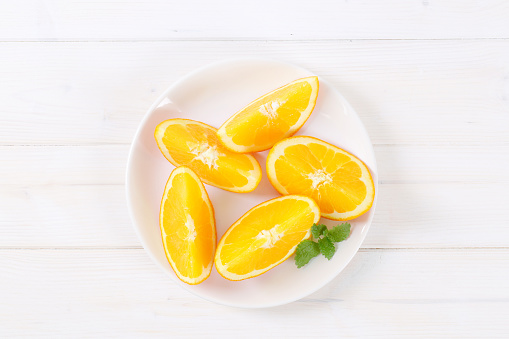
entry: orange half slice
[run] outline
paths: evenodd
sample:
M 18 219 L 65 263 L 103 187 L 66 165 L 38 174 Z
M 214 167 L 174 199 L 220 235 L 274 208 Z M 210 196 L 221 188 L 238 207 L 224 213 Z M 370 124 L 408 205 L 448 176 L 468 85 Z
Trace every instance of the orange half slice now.
M 281 141 L 272 148 L 267 158 L 266 167 L 268 177 L 275 189 L 283 195 L 292 194 L 299 194 L 307 196 L 313 199 L 318 203 L 323 217 L 335 220 L 349 220 L 355 218 L 368 211 L 373 204 L 375 193 L 374 184 L 370 172 L 364 163 L 358 158 L 342 149 L 316 138 L 305 136 L 296 136 Z
M 220 140 L 226 147 L 232 151 L 241 153 L 254 152 L 266 150 L 282 139 L 290 136 L 297 132 L 307 120 L 315 107 L 319 86 L 318 77 L 314 76 L 294 81 L 255 100 L 231 117 L 219 128 L 217 133 Z
M 247 212 L 228 229 L 219 242 L 214 259 L 218 273 L 229 280 L 241 280 L 258 276 L 286 260 L 293 253 L 300 242 L 310 236 L 310 227 L 320 219 L 320 211 L 318 205 L 311 199 L 307 197 L 294 195 L 289 195 L 269 200 L 256 206 Z
M 162 199 L 160 211 L 160 226 L 163 244 L 167 259 L 179 279 L 188 284 L 192 285 L 201 283 L 210 275 L 216 246 L 216 233 L 214 211 L 205 188 L 196 174 L 189 168 L 182 166 L 173 170 L 167 182 Z
M 185 165 L 194 171 L 205 183 L 233 192 L 249 192 L 255 190 L 261 179 L 261 167 L 255 158 L 251 155 L 234 153 L 225 148 L 219 141 L 216 135 L 217 130 L 209 125 L 196 121 L 184 119 L 172 119 L 161 122 L 155 129 L 155 139 L 160 150 L 169 162 L 176 166 Z

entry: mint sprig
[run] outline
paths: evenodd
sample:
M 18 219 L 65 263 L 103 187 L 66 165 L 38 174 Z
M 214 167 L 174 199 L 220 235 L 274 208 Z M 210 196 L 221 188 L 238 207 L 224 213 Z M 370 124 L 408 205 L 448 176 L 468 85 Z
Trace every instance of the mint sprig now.
M 307 264 L 312 258 L 317 256 L 320 252 L 319 245 L 315 242 L 311 240 L 307 239 L 302 241 L 301 241 L 297 247 L 295 261 L 298 268 L 299 268 Z
M 311 232 L 313 237 L 317 239 L 322 235 L 323 235 L 326 230 L 327 230 L 327 226 L 322 224 L 316 225 L 318 224 L 313 224 L 313 225 L 311 228 Z
M 328 229 L 327 236 L 332 242 L 340 242 L 348 238 L 349 237 L 351 228 L 349 223 L 344 223 L 336 226 L 329 230 Z
M 318 243 L 320 251 L 329 261 L 333 256 L 336 250 L 336 249 L 332 241 L 327 237 L 323 237 L 323 238 L 318 239 Z
M 326 225 L 320 224 L 313 224 L 311 230 L 312 236 L 318 241 L 316 242 L 310 239 L 307 239 L 300 242 L 296 249 L 295 262 L 298 268 L 299 268 L 305 265 L 313 258 L 317 256 L 321 253 L 323 255 L 329 260 L 332 258 L 336 251 L 335 243 L 343 241 L 349 237 L 351 229 L 351 225 L 348 223 L 342 223 L 344 224 L 334 226 L 333 228 L 329 230 Z

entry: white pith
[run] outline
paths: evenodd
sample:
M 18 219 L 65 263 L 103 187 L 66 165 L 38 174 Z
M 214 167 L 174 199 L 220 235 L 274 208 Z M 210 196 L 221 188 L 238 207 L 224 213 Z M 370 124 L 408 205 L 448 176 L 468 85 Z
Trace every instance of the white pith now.
M 286 99 L 285 101 L 281 101 L 276 99 L 276 100 L 266 103 L 260 106 L 259 111 L 261 113 L 270 119 L 273 119 L 277 117 L 277 111 L 280 106 L 286 102 Z
M 316 172 L 308 174 L 308 180 L 309 178 L 312 182 L 312 188 L 315 189 L 321 185 L 332 182 L 332 178 L 329 174 L 322 170 L 317 170 Z
M 202 162 L 206 165 L 211 169 L 213 168 L 216 169 L 218 168 L 217 161 L 220 155 L 224 155 L 218 151 L 217 146 L 211 146 L 205 143 L 193 145 L 190 152 L 196 156 L 195 160 L 198 160 Z
M 196 229 L 194 224 L 194 220 L 190 214 L 186 214 L 186 219 L 185 226 L 186 226 L 188 230 L 188 234 L 185 239 L 185 240 L 189 242 L 193 242 L 196 238 L 197 234 Z
M 277 228 L 281 225 L 275 225 L 275 226 L 268 230 L 263 230 L 254 238 L 257 239 L 262 239 L 266 242 L 264 244 L 259 247 L 263 248 L 271 248 L 283 237 L 284 233 L 284 232 L 278 233 Z

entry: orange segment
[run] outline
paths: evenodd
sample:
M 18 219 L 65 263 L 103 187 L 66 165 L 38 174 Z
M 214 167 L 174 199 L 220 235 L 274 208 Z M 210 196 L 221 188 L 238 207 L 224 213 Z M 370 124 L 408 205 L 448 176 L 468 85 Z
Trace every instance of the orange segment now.
M 235 152 L 243 153 L 267 150 L 280 140 L 296 133 L 308 119 L 314 108 L 318 93 L 318 78 L 314 76 L 294 81 L 259 98 L 254 101 L 228 119 L 218 130 L 218 136 L 221 142 L 229 149 Z
M 182 166 L 173 170 L 167 182 L 162 199 L 160 211 L 160 225 L 164 249 L 168 261 L 179 279 L 191 285 L 202 283 L 210 274 L 215 251 L 216 239 L 216 232 L 213 208 L 206 191 L 198 176 L 189 168 Z
M 251 209 L 247 212 L 228 229 L 220 241 L 214 259 L 217 271 L 225 278 L 231 280 L 241 280 L 258 276 L 284 261 L 293 253 L 300 242 L 310 236 L 310 227 L 320 219 L 320 211 L 318 205 L 311 199 L 303 196 L 289 195 L 267 201 Z
M 206 183 L 233 192 L 249 192 L 255 190 L 261 179 L 261 167 L 252 155 L 234 153 L 225 148 L 219 141 L 216 135 L 217 129 L 200 122 L 184 119 L 171 119 L 162 122 L 155 128 L 155 138 L 159 148 L 165 157 L 175 166 L 185 165 L 191 169 Z
M 357 217 L 369 210 L 373 204 L 375 194 L 373 181 L 370 172 L 364 163 L 353 155 L 335 146 L 315 138 L 306 136 L 298 136 L 285 139 L 274 146 L 269 153 L 266 164 L 267 174 L 272 185 L 282 194 L 301 194 L 312 198 L 318 203 L 323 217 L 335 220 L 349 220 Z

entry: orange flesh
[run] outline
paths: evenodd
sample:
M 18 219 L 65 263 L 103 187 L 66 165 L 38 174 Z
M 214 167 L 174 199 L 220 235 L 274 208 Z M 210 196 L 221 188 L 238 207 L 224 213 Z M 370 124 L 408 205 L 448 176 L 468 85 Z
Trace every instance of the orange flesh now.
M 165 251 L 170 258 L 174 265 L 174 270 L 178 271 L 183 276 L 190 279 L 195 279 L 204 275 L 206 270 L 210 269 L 214 254 L 216 237 L 213 221 L 213 211 L 204 198 L 204 188 L 188 173 L 182 172 L 175 175 L 171 182 L 171 186 L 167 191 L 163 200 L 161 226 Z
M 233 142 L 238 145 L 247 146 L 257 145 L 265 148 L 269 147 L 279 140 L 283 138 L 288 132 L 299 120 L 301 114 L 308 106 L 312 90 L 311 85 L 307 82 L 300 82 L 296 84 L 280 90 L 266 97 L 258 99 L 248 106 L 248 108 L 240 113 L 230 121 L 226 127 L 226 134 L 231 137 Z M 277 107 L 277 118 L 273 116 L 272 110 Z M 261 127 L 253 130 L 252 126 L 256 126 Z
M 158 146 L 164 147 L 170 155 L 176 166 L 184 165 L 190 168 L 205 182 L 226 189 L 233 189 L 246 186 L 249 183 L 247 177 L 251 176 L 252 171 L 256 171 L 254 163 L 256 160 L 250 156 L 243 154 L 234 153 L 224 148 L 217 138 L 215 129 L 206 127 L 191 122 L 186 124 L 171 124 L 166 127 L 162 139 L 163 145 Z
M 233 225 L 230 232 L 225 238 L 220 251 L 220 260 L 227 268 L 228 272 L 240 275 L 245 275 L 251 272 L 265 269 L 274 264 L 282 261 L 299 242 L 308 237 L 310 228 L 319 217 L 319 211 L 314 214 L 307 201 L 287 199 L 274 202 L 268 205 L 256 207 L 248 212 L 240 222 Z
M 275 161 L 275 173 L 280 184 L 291 194 L 302 194 L 313 198 L 318 204 L 322 213 L 345 212 L 353 211 L 366 197 L 367 192 L 365 183 L 360 180 L 362 173 L 361 168 L 348 156 L 318 143 L 310 143 L 306 145 L 293 145 L 286 148 L 283 155 Z

